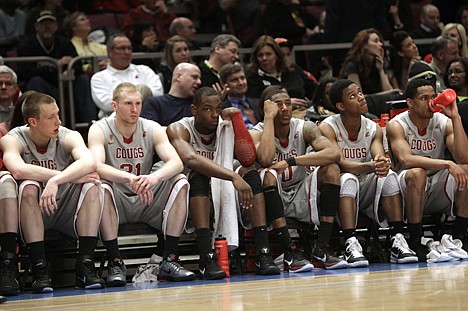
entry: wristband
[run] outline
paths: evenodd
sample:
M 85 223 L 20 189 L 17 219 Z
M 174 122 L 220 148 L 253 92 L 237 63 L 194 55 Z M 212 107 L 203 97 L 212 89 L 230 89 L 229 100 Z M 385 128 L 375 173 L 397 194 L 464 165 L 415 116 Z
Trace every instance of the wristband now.
M 285 162 L 290 166 L 296 166 L 296 161 L 294 157 L 290 157 L 286 159 L 285 158 Z

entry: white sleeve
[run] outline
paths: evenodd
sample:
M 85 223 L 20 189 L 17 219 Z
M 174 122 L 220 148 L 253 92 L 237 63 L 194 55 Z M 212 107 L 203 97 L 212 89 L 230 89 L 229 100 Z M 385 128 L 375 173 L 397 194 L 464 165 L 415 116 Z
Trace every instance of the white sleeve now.
M 146 85 L 151 89 L 153 96 L 158 96 L 163 95 L 163 88 L 161 80 L 159 76 L 150 68 L 147 66 L 141 65 L 139 66 L 140 71 L 145 78 L 144 80 Z
M 113 89 L 111 84 L 110 86 L 111 79 L 105 72 L 104 70 L 93 75 L 91 79 L 91 88 L 92 98 L 97 107 L 104 112 L 109 113 L 113 111 L 111 106 L 112 96 Z

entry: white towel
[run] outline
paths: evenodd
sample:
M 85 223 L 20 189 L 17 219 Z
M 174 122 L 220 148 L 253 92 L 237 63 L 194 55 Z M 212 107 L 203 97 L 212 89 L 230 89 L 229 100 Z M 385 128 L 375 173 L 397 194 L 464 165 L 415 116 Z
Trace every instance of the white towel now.
M 211 178 L 211 185 L 214 214 L 214 221 L 213 242 L 220 234 L 227 239 L 229 251 L 236 249 L 239 243 L 237 213 L 237 201 L 236 203 L 237 193 L 231 181 L 223 180 L 216 178 Z M 223 121 L 220 117 L 220 122 L 217 129 L 217 138 L 216 149 L 214 157 L 214 162 L 230 170 L 233 170 L 234 147 L 234 132 L 230 121 Z

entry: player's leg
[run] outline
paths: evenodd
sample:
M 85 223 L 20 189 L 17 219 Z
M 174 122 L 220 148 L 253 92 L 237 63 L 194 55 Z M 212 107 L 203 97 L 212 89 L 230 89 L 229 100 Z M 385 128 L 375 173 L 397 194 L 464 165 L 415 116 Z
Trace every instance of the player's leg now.
M 458 257 L 465 260 L 467 256 L 466 253 L 468 250 L 468 239 L 467 235 L 468 221 L 468 189 L 464 189 L 464 190 L 456 192 L 455 203 L 455 208 L 454 213 L 456 217 L 452 234 L 454 241 L 450 241 L 446 236 L 444 241 L 440 241 L 445 243 L 445 247 L 454 250 L 454 254 L 457 254 Z M 462 165 L 463 169 L 468 173 L 468 165 Z M 457 242 L 461 240 L 461 243 Z

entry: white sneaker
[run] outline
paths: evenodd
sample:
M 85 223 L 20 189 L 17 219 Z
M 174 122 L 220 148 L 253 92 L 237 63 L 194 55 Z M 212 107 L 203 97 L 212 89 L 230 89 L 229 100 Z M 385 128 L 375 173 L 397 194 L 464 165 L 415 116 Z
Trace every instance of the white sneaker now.
M 366 267 L 370 266 L 368 261 L 365 257 L 362 252 L 362 248 L 359 242 L 356 237 L 351 237 L 346 240 L 346 248 L 344 256 L 345 259 L 348 263 L 348 267 L 355 268 L 362 267 Z
M 397 233 L 396 235 L 392 237 L 393 241 L 390 254 L 390 263 L 397 263 L 401 264 L 408 263 L 418 263 L 418 258 L 415 252 L 409 248 L 408 244 L 404 237 L 401 233 Z
M 468 253 L 463 249 L 462 248 L 463 244 L 461 240 L 457 239 L 453 239 L 451 235 L 445 234 L 444 234 L 441 239 L 441 243 L 444 247 L 446 250 L 447 254 L 448 254 L 452 257 L 460 260 L 467 259 L 468 257 Z
M 427 255 L 427 262 L 430 263 L 434 263 L 445 262 L 454 260 L 454 258 L 448 254 L 444 246 L 439 242 L 429 238 L 424 242 L 430 251 Z

